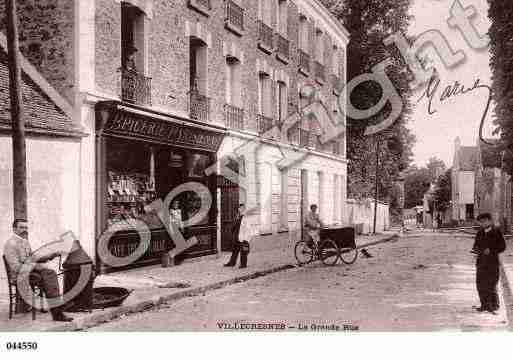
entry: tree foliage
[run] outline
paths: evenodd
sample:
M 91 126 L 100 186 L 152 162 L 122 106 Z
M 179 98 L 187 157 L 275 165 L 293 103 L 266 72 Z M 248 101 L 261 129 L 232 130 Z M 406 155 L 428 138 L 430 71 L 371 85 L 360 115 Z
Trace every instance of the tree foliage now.
M 434 197 L 438 210 L 443 212 L 450 207 L 451 195 L 451 168 L 439 176 L 436 182 Z
M 405 171 L 405 208 L 411 208 L 423 204 L 423 198 L 425 193 L 429 190 L 431 182 L 431 178 L 430 171 L 426 167 L 418 168 L 417 166 L 413 165 Z
M 408 14 L 411 0 L 320 0 L 344 25 L 350 33 L 350 40 L 347 51 L 347 67 L 348 81 L 361 74 L 371 72 L 372 67 L 390 57 L 394 65 L 387 67 L 386 72 L 403 100 L 404 108 L 402 114 L 388 131 L 372 136 L 364 136 L 365 126 L 378 122 L 392 110 L 389 104 L 379 114 L 367 120 L 354 120 L 348 118 L 347 140 L 348 172 L 348 185 L 349 195 L 353 197 L 373 197 L 375 188 L 376 142 L 380 142 L 378 181 L 380 199 L 389 201 L 393 193 L 394 181 L 399 173 L 407 168 L 411 162 L 413 145 L 415 140 L 414 136 L 406 125 L 412 113 L 412 107 L 410 102 L 411 92 L 409 85 L 410 74 L 405 70 L 406 66 L 399 52 L 393 45 L 387 47 L 382 43 L 386 37 L 398 31 L 406 33 L 410 18 Z M 370 108 L 382 98 L 382 89 L 371 81 L 358 85 L 350 96 L 351 103 L 358 109 Z
M 513 175 L 513 79 L 511 75 L 513 72 L 513 43 L 512 39 L 513 29 L 513 2 L 501 0 L 488 0 L 489 4 L 489 17 L 491 21 L 491 26 L 489 30 L 490 41 L 490 52 L 491 54 L 490 65 L 492 72 L 492 84 L 493 98 L 495 102 L 495 118 L 494 123 L 498 126 L 504 145 L 507 150 L 504 157 L 507 171 Z

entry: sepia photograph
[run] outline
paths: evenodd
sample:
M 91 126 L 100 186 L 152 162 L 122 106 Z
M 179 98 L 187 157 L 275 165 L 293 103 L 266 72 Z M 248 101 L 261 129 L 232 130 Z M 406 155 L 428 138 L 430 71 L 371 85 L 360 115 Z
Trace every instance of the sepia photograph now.
M 130 338 L 130 333 L 166 333 L 168 339 L 186 333 L 214 334 L 235 339 L 237 334 L 274 337 L 335 335 L 334 340 L 373 333 L 387 335 L 454 333 L 501 335 L 513 329 L 513 192 L 513 2 L 508 0 L 0 0 L 0 333 L 2 352 L 38 352 L 38 341 L 25 338 L 22 333 L 88 333 L 87 338 L 105 338 L 107 332 Z

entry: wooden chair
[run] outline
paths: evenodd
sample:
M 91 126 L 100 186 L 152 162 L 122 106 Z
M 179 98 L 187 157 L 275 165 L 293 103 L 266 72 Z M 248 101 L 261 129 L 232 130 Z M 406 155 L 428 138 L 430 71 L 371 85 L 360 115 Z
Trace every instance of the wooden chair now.
M 12 271 L 5 256 L 2 256 L 7 276 L 8 285 L 9 291 L 9 319 L 12 319 L 13 314 L 19 313 L 19 310 L 25 302 L 21 295 L 19 294 L 17 286 L 17 281 L 12 275 Z M 32 300 L 30 305 L 32 314 L 32 320 L 36 320 L 36 313 L 35 302 L 38 296 L 40 299 L 40 304 L 43 309 L 43 299 L 44 293 L 42 289 L 36 285 L 32 285 Z

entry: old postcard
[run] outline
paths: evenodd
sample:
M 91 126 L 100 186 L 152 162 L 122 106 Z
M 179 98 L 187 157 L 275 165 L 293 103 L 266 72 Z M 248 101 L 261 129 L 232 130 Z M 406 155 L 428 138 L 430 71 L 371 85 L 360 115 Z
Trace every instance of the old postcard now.
M 372 332 L 509 331 L 513 324 L 513 253 L 511 248 L 513 151 L 512 33 L 513 2 L 505 0 L 0 0 L 0 248 L 0 332 L 30 331 L 275 333 L 348 334 Z M 8 340 L 1 345 L 5 351 L 37 351 L 37 342 Z

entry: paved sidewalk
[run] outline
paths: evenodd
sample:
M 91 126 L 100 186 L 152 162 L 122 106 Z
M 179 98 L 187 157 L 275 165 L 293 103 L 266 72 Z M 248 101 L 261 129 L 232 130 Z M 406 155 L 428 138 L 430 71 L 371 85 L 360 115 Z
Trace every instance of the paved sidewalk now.
M 189 296 L 200 295 L 208 291 L 275 272 L 289 269 L 295 267 L 295 260 L 293 250 L 298 235 L 294 232 L 285 234 L 258 238 L 252 242 L 253 247 L 249 257 L 248 268 L 244 269 L 222 267 L 229 256 L 227 252 L 217 257 L 212 257 L 189 261 L 175 267 L 165 268 L 158 266 L 147 267 L 99 276 L 95 281 L 95 287 L 108 286 L 122 286 L 133 291 L 121 307 L 97 310 L 92 313 L 71 313 L 75 320 L 69 324 L 56 323 L 52 321 L 49 314 L 38 313 L 36 321 L 32 321 L 30 314 L 16 315 L 13 320 L 8 320 L 8 298 L 5 278 L 1 278 L 0 293 L 0 331 L 51 331 L 78 330 L 96 325 L 130 313 L 139 312 L 157 305 Z M 356 240 L 358 247 L 365 247 L 384 242 L 397 238 L 396 234 L 391 232 L 374 236 L 358 236 Z M 188 286 L 185 288 L 176 288 L 176 284 Z

